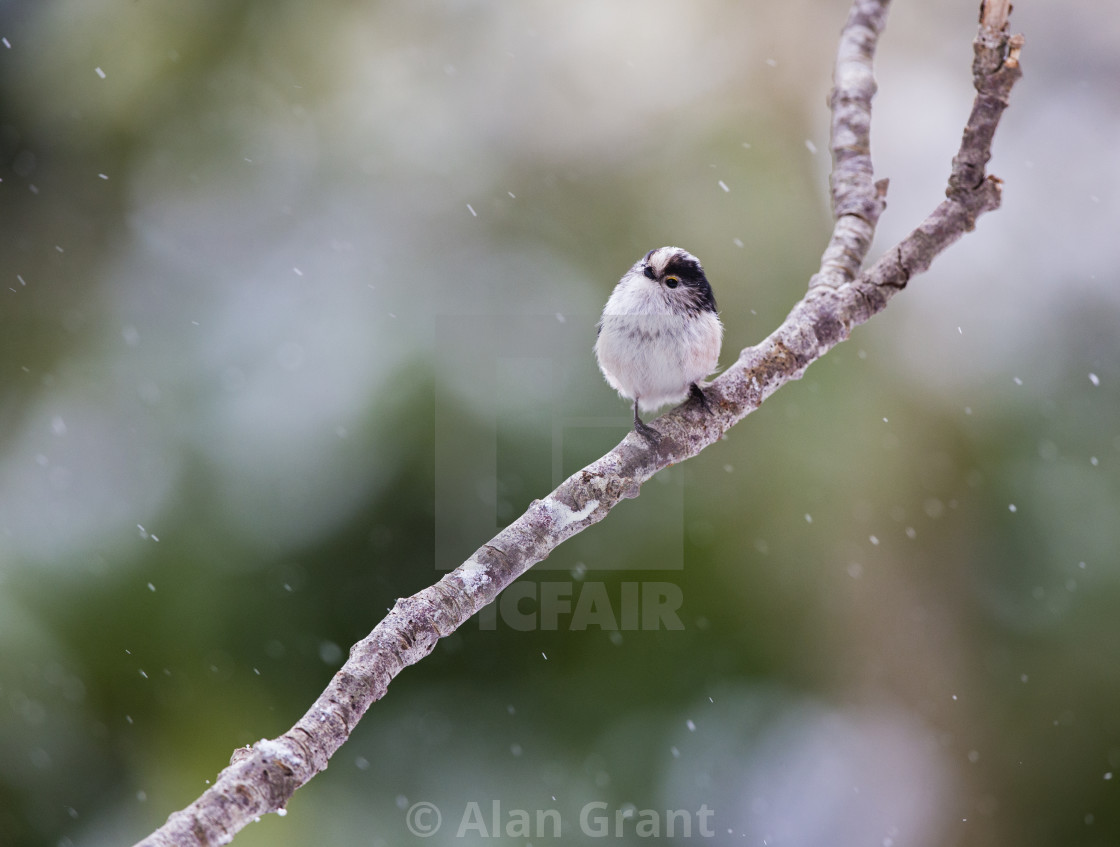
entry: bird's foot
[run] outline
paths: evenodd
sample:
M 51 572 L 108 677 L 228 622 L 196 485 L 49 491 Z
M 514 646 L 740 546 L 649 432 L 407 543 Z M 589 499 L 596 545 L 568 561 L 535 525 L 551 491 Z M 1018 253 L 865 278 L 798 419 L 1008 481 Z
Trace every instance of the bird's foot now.
M 711 407 L 709 402 L 703 391 L 697 383 L 691 383 L 689 390 L 689 402 L 697 402 L 703 408 L 705 412 L 711 412 Z
M 639 419 L 635 419 L 634 430 L 653 445 L 659 444 L 661 437 L 660 433 L 655 429 Z

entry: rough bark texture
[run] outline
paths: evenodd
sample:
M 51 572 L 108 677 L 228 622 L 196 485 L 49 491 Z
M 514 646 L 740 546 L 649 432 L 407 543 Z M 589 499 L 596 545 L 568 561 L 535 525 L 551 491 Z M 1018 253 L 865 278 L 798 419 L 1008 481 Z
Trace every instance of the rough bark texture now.
M 885 24 L 887 4 L 870 0 L 855 0 L 841 35 L 834 72 L 834 85 L 829 102 L 832 114 L 830 149 L 834 167 L 830 180 L 835 223 L 831 238 L 822 258 L 820 271 L 810 279 L 809 288 L 826 285 L 834 288 L 852 281 L 858 273 L 871 243 L 878 220 L 885 207 L 887 180 L 873 185 L 873 171 L 870 148 L 871 101 L 877 89 L 872 66 L 874 47 Z
M 352 647 L 349 658 L 305 715 L 285 734 L 237 751 L 210 789 L 139 844 L 149 847 L 225 844 L 259 815 L 281 809 L 299 787 L 323 769 L 372 703 L 383 696 L 395 674 L 429 654 L 439 638 L 450 634 L 562 541 L 604 518 L 621 499 L 637 497 L 642 484 L 659 470 L 689 458 L 717 440 L 786 382 L 800 378 L 805 369 L 886 305 L 890 298 L 956 239 L 973 228 L 977 216 L 1000 205 L 1000 180 L 985 174 L 993 134 L 1019 72 L 1021 37 L 1007 35 L 1008 0 L 987 0 L 982 7 L 973 68 L 977 96 L 949 177 L 946 198 L 918 227 L 868 269 L 860 271 L 885 202 L 886 182 L 874 183 L 870 152 L 870 103 L 876 88 L 870 65 L 890 0 L 855 0 L 839 45 L 832 96 L 832 130 L 834 231 L 807 294 L 763 343 L 743 350 L 737 361 L 707 388 L 708 411 L 687 403 L 653 422 L 662 436 L 656 447 L 632 432 L 611 452 L 576 473 L 436 584 L 398 603 L 370 634 Z

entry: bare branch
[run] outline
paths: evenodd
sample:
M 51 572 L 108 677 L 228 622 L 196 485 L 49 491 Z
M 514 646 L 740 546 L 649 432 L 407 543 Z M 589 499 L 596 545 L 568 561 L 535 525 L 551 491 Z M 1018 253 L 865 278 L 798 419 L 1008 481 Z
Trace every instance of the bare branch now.
M 785 383 L 801 377 L 805 369 L 877 312 L 946 247 L 974 226 L 977 216 L 1000 205 L 1000 180 L 985 174 L 992 138 L 1014 82 L 1018 79 L 1021 36 L 1007 35 L 1008 0 L 987 0 L 983 6 L 973 69 L 977 96 L 952 168 L 946 198 L 918 227 L 867 270 L 859 272 L 884 205 L 885 183 L 872 184 L 869 132 L 871 99 L 875 90 L 871 61 L 889 0 L 855 0 L 840 42 L 832 98 L 833 200 L 836 226 L 809 290 L 778 329 L 757 346 L 744 349 L 736 362 L 706 389 L 710 411 L 686 403 L 654 422 L 662 437 L 654 448 L 633 432 L 606 455 L 576 473 L 436 584 L 397 603 L 370 635 L 352 647 L 349 658 L 305 715 L 285 734 L 236 751 L 229 765 L 203 795 L 139 844 L 149 847 L 222 844 L 259 815 L 281 809 L 296 790 L 324 768 L 371 704 L 382 696 L 395 675 L 431 652 L 438 639 L 455 630 L 561 542 L 604 518 L 621 499 L 638 497 L 641 485 L 659 470 L 692 457 L 719 438 Z
M 834 72 L 834 86 L 829 101 L 832 112 L 831 143 L 833 170 L 830 180 L 835 223 L 832 235 L 822 258 L 821 269 L 809 282 L 810 289 L 820 285 L 837 286 L 851 281 L 858 273 L 866 256 L 879 218 L 885 206 L 886 180 L 874 186 L 870 146 L 871 102 L 877 88 L 873 74 L 872 61 L 878 38 L 885 24 L 887 3 L 874 0 L 855 0 L 841 35 Z
M 1002 32 L 1007 25 L 1011 7 L 1010 0 L 988 0 L 981 5 L 980 22 L 982 27 L 994 32 Z

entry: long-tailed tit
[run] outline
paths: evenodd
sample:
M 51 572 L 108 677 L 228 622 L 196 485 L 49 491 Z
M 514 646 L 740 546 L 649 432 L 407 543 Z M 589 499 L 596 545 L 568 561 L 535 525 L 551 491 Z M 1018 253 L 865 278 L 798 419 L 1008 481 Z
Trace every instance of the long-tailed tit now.
M 652 441 L 659 439 L 656 431 L 641 420 L 639 411 L 651 411 L 670 403 L 678 403 L 691 396 L 706 406 L 706 399 L 698 383 L 717 368 L 723 330 L 712 291 L 699 260 L 681 248 L 668 246 L 652 250 L 623 276 L 608 299 L 598 327 L 595 355 L 606 381 L 623 397 L 634 401 L 634 429 Z

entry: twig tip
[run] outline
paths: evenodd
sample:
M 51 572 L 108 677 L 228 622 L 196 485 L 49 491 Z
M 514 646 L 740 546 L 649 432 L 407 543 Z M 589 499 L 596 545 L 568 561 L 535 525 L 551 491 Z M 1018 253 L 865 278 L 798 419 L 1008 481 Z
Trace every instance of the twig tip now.
M 981 5 L 980 22 L 983 27 L 992 31 L 1001 32 L 1007 25 L 1012 6 L 1009 0 L 983 0 Z

